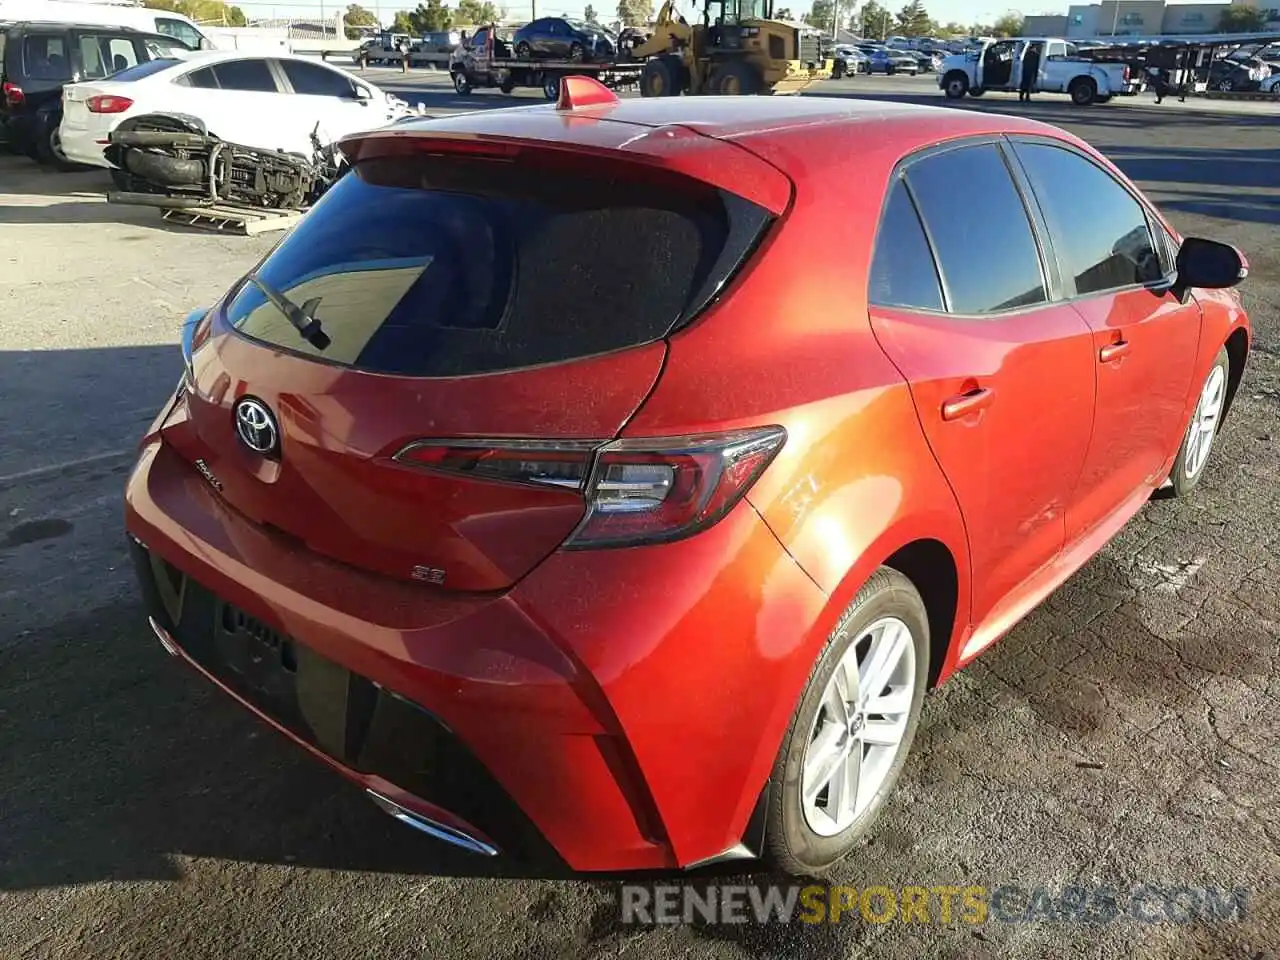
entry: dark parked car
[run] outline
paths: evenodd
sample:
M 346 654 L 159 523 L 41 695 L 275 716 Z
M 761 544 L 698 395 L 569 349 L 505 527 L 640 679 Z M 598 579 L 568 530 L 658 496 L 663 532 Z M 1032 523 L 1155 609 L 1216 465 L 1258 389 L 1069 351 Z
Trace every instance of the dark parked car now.
M 548 17 L 535 20 L 517 30 L 514 36 L 515 54 L 520 59 L 538 58 L 580 60 L 602 60 L 612 58 L 617 52 L 616 38 L 608 31 L 597 25 L 581 21 L 558 17 Z
M 40 161 L 58 166 L 67 166 L 59 151 L 58 132 L 62 110 L 62 88 L 67 83 L 100 79 L 144 61 L 170 57 L 189 48 L 170 36 L 144 33 L 126 27 L 22 21 L 0 25 L 0 136 L 14 152 L 23 152 Z
M 1210 89 L 1228 92 L 1233 91 L 1254 91 L 1259 89 L 1262 81 L 1270 75 L 1270 69 L 1264 62 L 1256 58 L 1250 58 L 1246 60 L 1222 59 L 1214 61 L 1210 67 L 1208 84 Z

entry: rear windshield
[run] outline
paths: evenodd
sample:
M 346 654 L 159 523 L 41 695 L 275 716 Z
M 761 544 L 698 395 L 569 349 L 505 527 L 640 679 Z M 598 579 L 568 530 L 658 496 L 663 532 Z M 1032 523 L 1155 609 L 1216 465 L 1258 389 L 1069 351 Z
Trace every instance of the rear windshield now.
M 368 160 L 338 183 L 257 271 L 262 280 L 318 319 L 331 343 L 321 351 L 303 339 L 256 285 L 243 281 L 225 315 L 243 334 L 280 347 L 368 371 L 411 376 L 453 376 L 516 369 L 608 352 L 660 339 L 709 303 L 752 249 L 770 220 L 766 211 L 738 197 L 683 178 L 647 170 L 644 180 L 596 178 L 523 160 L 519 165 L 477 158 Z
M 157 59 L 145 61 L 129 67 L 111 75 L 112 82 L 127 82 L 134 81 L 171 69 L 180 64 L 181 60 L 174 58 L 172 59 Z

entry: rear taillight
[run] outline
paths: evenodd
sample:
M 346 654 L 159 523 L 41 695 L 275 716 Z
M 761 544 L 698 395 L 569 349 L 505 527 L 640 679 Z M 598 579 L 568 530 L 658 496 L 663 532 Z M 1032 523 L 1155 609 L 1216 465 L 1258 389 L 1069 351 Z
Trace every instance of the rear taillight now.
M 564 546 L 578 549 L 666 542 L 687 537 L 715 524 L 739 502 L 783 446 L 787 433 L 778 426 L 722 434 L 654 439 L 626 439 L 607 444 L 598 451 L 587 492 L 587 513 Z
M 586 513 L 564 546 L 575 549 L 622 546 L 667 542 L 690 536 L 716 523 L 738 503 L 785 443 L 786 433 L 778 426 L 719 434 L 660 438 L 640 438 L 615 441 L 507 441 L 503 440 L 423 441 L 411 444 L 395 455 L 396 461 L 426 469 L 485 480 L 546 486 L 580 492 L 586 500 Z
M 23 105 L 25 101 L 25 94 L 21 87 L 11 82 L 4 82 L 0 87 L 6 105 L 10 108 L 17 108 Z
M 588 477 L 592 451 L 600 446 L 600 441 L 449 440 L 445 441 L 422 441 L 409 445 L 395 455 L 396 461 L 438 471 L 483 479 L 582 490 Z
M 127 97 L 112 95 L 99 95 L 88 98 L 85 102 L 89 112 L 96 114 L 118 114 L 126 111 L 133 105 L 133 101 Z

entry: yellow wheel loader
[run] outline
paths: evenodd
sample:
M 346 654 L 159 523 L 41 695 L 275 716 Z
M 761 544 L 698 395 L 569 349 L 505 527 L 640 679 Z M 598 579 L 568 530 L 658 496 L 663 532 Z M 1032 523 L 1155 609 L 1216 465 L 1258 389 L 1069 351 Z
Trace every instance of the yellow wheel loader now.
M 690 24 L 675 11 L 673 0 L 666 0 L 658 13 L 653 37 L 631 48 L 631 57 L 645 60 L 640 85 L 642 96 L 795 94 L 832 75 L 833 61 L 821 59 L 819 39 L 787 23 L 773 20 L 773 0 L 704 0 L 701 23 Z

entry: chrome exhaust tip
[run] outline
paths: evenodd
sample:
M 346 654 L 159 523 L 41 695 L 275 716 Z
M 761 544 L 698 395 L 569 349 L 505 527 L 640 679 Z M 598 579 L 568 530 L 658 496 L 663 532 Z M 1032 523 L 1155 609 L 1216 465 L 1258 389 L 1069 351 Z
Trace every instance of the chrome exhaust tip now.
M 179 652 L 178 648 L 166 630 L 160 626 L 155 617 L 148 617 L 149 624 L 165 650 L 170 656 L 179 657 Z
M 476 854 L 487 856 L 496 856 L 499 852 L 497 848 L 490 844 L 455 828 L 435 821 L 423 815 L 410 810 L 372 789 L 367 789 L 366 792 L 372 801 L 383 811 L 395 819 L 436 839 Z

